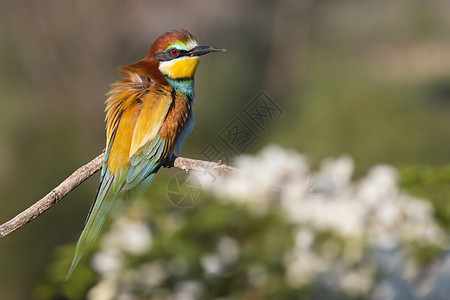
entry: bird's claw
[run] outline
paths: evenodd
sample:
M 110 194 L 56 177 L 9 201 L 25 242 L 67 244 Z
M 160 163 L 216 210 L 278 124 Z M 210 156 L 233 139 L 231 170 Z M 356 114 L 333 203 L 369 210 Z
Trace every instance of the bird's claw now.
M 174 166 L 174 162 L 177 157 L 176 155 L 172 154 L 170 155 L 163 161 L 162 166 L 165 168 L 170 168 Z

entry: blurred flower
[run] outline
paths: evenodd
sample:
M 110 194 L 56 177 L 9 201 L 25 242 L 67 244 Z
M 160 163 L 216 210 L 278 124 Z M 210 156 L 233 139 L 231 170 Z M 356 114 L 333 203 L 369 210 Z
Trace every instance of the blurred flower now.
M 293 183 L 295 186 L 303 185 L 306 191 L 308 180 L 307 175 L 309 168 L 305 158 L 293 151 L 287 151 L 275 145 L 271 145 L 264 149 L 259 156 L 254 157 L 247 155 L 242 155 L 236 159 L 236 167 L 240 170 L 232 176 L 220 176 L 214 174 L 214 181 L 208 176 L 199 172 L 195 173 L 197 178 L 201 180 L 203 186 L 211 190 L 213 194 L 223 201 L 232 201 L 247 206 L 252 213 L 256 215 L 262 215 L 266 214 L 272 198 L 278 191 L 278 187 Z M 299 179 L 305 181 L 300 183 Z
M 102 247 L 109 249 L 118 249 L 133 255 L 139 255 L 145 253 L 151 248 L 152 236 L 150 229 L 144 221 L 137 219 L 132 219 L 128 217 L 124 217 L 119 219 L 112 225 L 112 229 L 102 238 Z
M 420 274 L 418 261 L 410 254 L 421 247 L 443 247 L 447 241 L 446 234 L 433 218 L 433 208 L 429 203 L 411 196 L 399 187 L 397 171 L 392 166 L 381 165 L 371 168 L 366 176 L 353 181 L 354 162 L 350 156 L 324 160 L 318 171 L 312 171 L 305 157 L 293 151 L 274 146 L 270 146 L 254 156 L 246 155 L 238 158 L 235 163 L 239 171 L 229 176 L 218 176 L 207 172 L 193 173 L 201 182 L 203 187 L 216 196 L 219 203 L 235 205 L 237 209 L 247 209 L 254 220 L 267 221 L 275 227 L 281 221 L 289 230 L 289 238 L 277 259 L 287 288 L 297 290 L 319 283 L 334 291 L 356 298 L 387 299 L 405 299 L 401 295 L 433 295 L 437 287 L 442 289 L 444 285 L 435 284 L 434 278 L 443 278 L 450 273 L 447 259 L 444 264 L 435 266 L 421 284 L 412 284 Z M 109 295 L 107 289 L 112 290 L 123 299 L 133 299 L 133 292 L 138 291 L 144 295 L 157 295 L 161 299 L 189 300 L 203 298 L 213 284 L 242 270 L 242 261 L 247 259 L 243 274 L 252 289 L 264 289 L 271 283 L 273 268 L 265 263 L 266 257 L 249 258 L 247 246 L 248 241 L 231 235 L 229 230 L 224 236 L 220 225 L 214 234 L 221 236 L 213 249 L 195 244 L 195 252 L 188 248 L 189 260 L 182 256 L 147 261 L 137 265 L 129 264 L 129 258 L 142 256 L 149 252 L 152 245 L 152 234 L 150 228 L 143 220 L 121 217 L 115 221 L 103 239 L 99 252 L 93 257 L 93 267 L 103 278 L 91 291 L 90 295 L 105 297 Z M 171 211 L 156 220 L 157 225 L 172 238 L 189 227 L 189 220 L 183 212 Z M 195 279 L 189 278 L 195 270 L 199 270 Z M 401 288 L 393 282 L 403 282 Z
M 202 282 L 194 280 L 190 280 L 188 281 L 184 281 L 177 284 L 176 289 L 173 300 L 192 300 L 201 299 L 204 293 L 205 288 Z
M 339 276 L 339 282 L 342 289 L 352 295 L 358 296 L 361 295 L 365 295 L 369 292 L 372 287 L 374 283 L 374 268 L 369 267 L 365 266 L 362 268 L 356 268 L 344 273 L 343 276 Z
M 207 253 L 200 258 L 200 263 L 205 272 L 210 275 L 220 275 L 223 270 L 223 263 L 219 255 L 215 253 Z
M 222 237 L 219 242 L 217 246 L 217 251 L 220 256 L 221 260 L 226 264 L 231 264 L 235 262 L 239 257 L 239 247 L 237 241 L 232 238 L 228 237 Z
M 141 265 L 139 269 L 139 277 L 142 282 L 144 286 L 152 288 L 157 286 L 161 284 L 165 280 L 168 275 L 167 269 L 162 260 L 157 260 Z
M 217 176 L 214 182 L 204 180 L 203 185 L 221 200 L 244 205 L 255 215 L 265 215 L 270 209 L 280 207 L 284 212 L 288 221 L 298 228 L 295 235 L 293 248 L 287 250 L 284 260 L 286 271 L 286 280 L 289 286 L 298 288 L 311 283 L 322 274 L 335 275 L 341 289 L 352 295 L 365 295 L 374 285 L 375 266 L 362 254 L 368 249 L 393 249 L 399 247 L 407 247 L 413 243 L 420 245 L 445 245 L 446 235 L 433 218 L 433 209 L 429 203 L 415 198 L 401 190 L 397 183 L 398 176 L 395 168 L 385 165 L 374 166 L 366 176 L 356 181 L 352 181 L 354 163 L 351 157 L 345 156 L 335 159 L 330 158 L 323 161 L 318 172 L 312 172 L 305 157 L 297 153 L 274 146 L 269 146 L 256 156 L 242 156 L 236 160 L 236 166 L 240 171 L 226 177 Z M 211 273 L 219 273 L 223 264 L 217 254 L 209 254 L 202 258 L 202 266 Z M 326 239 L 320 238 L 323 233 L 332 234 Z
M 336 191 L 342 189 L 350 183 L 353 174 L 354 168 L 354 164 L 353 159 L 349 156 L 343 156 L 337 159 L 325 159 L 322 163 L 320 172 L 316 174 L 315 183 L 314 187 L 320 190 L 331 191 Z
M 216 247 L 216 252 L 212 253 L 208 253 L 204 255 L 200 258 L 200 263 L 205 272 L 210 275 L 223 275 L 224 272 L 227 266 L 235 263 L 239 257 L 239 247 L 237 242 L 233 239 L 229 237 L 222 237 L 219 241 Z
M 112 299 L 116 296 L 117 290 L 117 283 L 115 279 L 109 278 L 111 279 L 106 279 L 101 281 L 98 283 L 92 288 L 90 290 L 87 296 L 87 299 L 92 300 L 108 300 Z
M 117 249 L 111 248 L 113 249 L 104 249 L 96 253 L 93 257 L 92 262 L 92 266 L 95 271 L 105 276 L 113 275 L 119 272 L 123 266 L 124 262 L 124 257 Z

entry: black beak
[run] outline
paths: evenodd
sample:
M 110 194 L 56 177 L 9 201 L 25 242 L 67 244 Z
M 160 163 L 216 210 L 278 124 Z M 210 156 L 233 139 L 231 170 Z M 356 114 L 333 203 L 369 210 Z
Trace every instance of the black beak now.
M 198 46 L 196 47 L 190 51 L 188 55 L 191 56 L 200 56 L 213 52 L 226 52 L 227 50 L 225 49 L 217 48 L 209 46 Z

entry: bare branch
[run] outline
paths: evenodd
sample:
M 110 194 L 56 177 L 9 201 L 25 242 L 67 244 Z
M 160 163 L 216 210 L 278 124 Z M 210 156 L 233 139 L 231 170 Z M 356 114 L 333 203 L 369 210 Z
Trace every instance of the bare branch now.
M 60 201 L 65 196 L 88 178 L 100 170 L 104 156 L 104 152 L 83 166 L 78 169 L 58 186 L 40 200 L 24 211 L 9 221 L 1 225 L 0 226 L 0 238 L 9 234 L 33 220 L 48 209 Z
M 57 203 L 69 193 L 83 182 L 101 169 L 102 164 L 104 157 L 104 151 L 101 154 L 83 166 L 78 169 L 54 189 L 41 199 L 27 209 L 22 212 L 12 219 L 0 225 L 0 238 L 4 237 L 25 225 L 36 218 Z M 219 174 L 224 175 L 234 172 L 236 169 L 221 163 L 222 162 L 217 163 L 180 157 L 176 157 L 170 165 L 186 171 L 195 170 L 204 171 L 208 169 L 217 171 Z
M 205 171 L 206 170 L 212 170 L 216 171 L 220 175 L 228 175 L 234 172 L 236 172 L 236 168 L 234 168 L 224 164 L 220 161 L 218 163 L 206 161 L 187 158 L 180 157 L 176 157 L 173 163 L 173 166 L 186 171 L 187 173 L 191 170 Z

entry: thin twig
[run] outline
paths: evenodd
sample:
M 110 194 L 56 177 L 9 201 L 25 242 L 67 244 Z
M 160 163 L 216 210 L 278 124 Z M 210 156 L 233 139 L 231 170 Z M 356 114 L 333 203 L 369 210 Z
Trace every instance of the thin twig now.
M 54 189 L 41 199 L 27 209 L 22 212 L 15 217 L 1 225 L 0 226 L 0 238 L 4 237 L 25 225 L 36 218 L 57 203 L 69 193 L 83 182 L 101 169 L 102 164 L 104 157 L 104 151 L 101 154 L 83 166 L 78 169 Z M 195 170 L 203 171 L 211 169 L 222 175 L 230 174 L 235 171 L 235 168 L 225 165 L 225 164 L 179 157 L 176 157 L 172 164 L 175 167 L 186 171 Z

